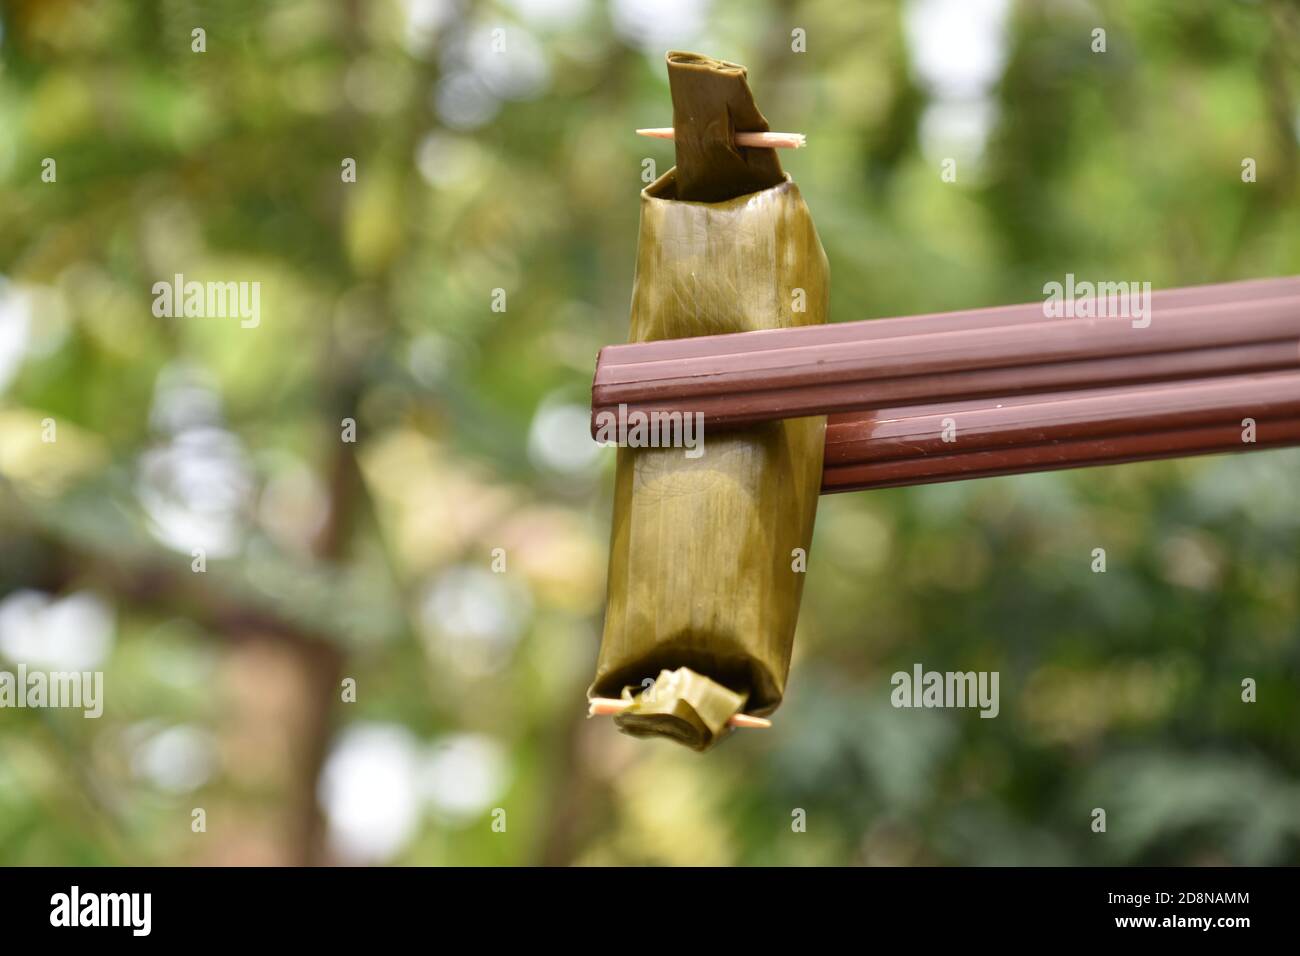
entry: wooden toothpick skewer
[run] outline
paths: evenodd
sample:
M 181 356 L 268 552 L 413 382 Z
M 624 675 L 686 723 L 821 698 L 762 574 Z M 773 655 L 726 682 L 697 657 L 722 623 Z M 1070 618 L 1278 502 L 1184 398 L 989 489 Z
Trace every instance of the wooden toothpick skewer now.
M 801 148 L 806 146 L 806 135 L 797 133 L 777 132 L 738 132 L 735 136 L 735 145 L 745 147 L 778 148 Z M 670 140 L 674 140 L 674 128 L 645 128 L 636 130 L 637 134 L 643 136 Z
M 589 716 L 614 715 L 621 713 L 632 706 L 632 702 L 619 699 L 601 698 L 594 698 L 589 701 Z M 771 721 L 765 718 L 742 714 L 736 714 L 731 717 L 728 722 L 732 726 L 738 728 L 766 729 L 772 726 Z

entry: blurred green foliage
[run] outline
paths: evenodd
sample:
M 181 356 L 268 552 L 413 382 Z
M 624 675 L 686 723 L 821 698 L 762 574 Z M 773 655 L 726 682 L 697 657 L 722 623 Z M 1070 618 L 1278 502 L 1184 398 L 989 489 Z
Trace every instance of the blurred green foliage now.
M 7 0 L 0 20 L 0 667 L 24 652 L 105 670 L 105 713 L 0 710 L 0 862 L 9 864 L 365 861 L 411 863 L 1300 863 L 1300 453 L 1290 451 L 1048 474 L 827 498 L 821 504 L 789 693 L 772 732 L 740 734 L 707 756 L 628 739 L 582 714 L 601 618 L 613 452 L 591 447 L 584 412 L 596 350 L 624 338 L 644 160 L 671 165 L 671 144 L 636 139 L 631 130 L 671 122 L 663 50 L 692 48 L 748 64 L 757 100 L 775 128 L 806 132 L 811 148 L 782 157 L 810 204 L 831 263 L 836 321 L 1034 300 L 1065 273 L 1170 286 L 1300 273 L 1300 6 L 1288 0 L 932 3 L 374 0 L 254 2 Z M 889 676 L 918 662 L 928 669 L 1001 671 L 1001 715 L 892 709 Z M 151 287 L 179 272 L 189 280 L 260 282 L 262 322 L 153 316 Z M 1245 677 L 1258 682 L 1258 703 L 1240 701 Z M 1107 809 L 1107 833 L 1091 832 L 1094 807 Z M 957 158 L 956 184 L 939 176 L 946 157 Z

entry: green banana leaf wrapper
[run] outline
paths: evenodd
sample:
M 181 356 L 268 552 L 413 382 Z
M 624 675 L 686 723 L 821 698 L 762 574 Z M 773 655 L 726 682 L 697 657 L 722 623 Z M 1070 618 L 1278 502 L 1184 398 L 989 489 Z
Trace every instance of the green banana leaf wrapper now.
M 821 480 L 825 416 L 772 422 L 703 435 L 703 455 L 689 459 L 681 448 L 619 447 L 604 632 L 590 696 L 622 697 L 632 705 L 614 719 L 622 730 L 633 735 L 665 737 L 705 751 L 729 732 L 728 720 L 738 712 L 762 716 L 775 710 L 784 694 L 804 576 L 795 566 L 796 549 L 809 550 Z M 642 191 L 639 242 L 631 315 L 631 342 L 818 324 L 826 320 L 829 266 L 806 205 L 772 150 L 735 148 L 736 130 L 768 130 L 749 93 L 744 67 L 690 54 L 669 54 L 678 165 Z M 729 189 L 745 191 L 716 200 Z

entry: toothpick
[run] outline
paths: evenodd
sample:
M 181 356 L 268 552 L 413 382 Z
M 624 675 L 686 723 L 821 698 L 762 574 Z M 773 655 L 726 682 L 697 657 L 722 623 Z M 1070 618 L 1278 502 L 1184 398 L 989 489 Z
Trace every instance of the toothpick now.
M 619 699 L 601 698 L 594 698 L 589 701 L 589 716 L 598 716 L 617 715 L 632 706 L 632 702 Z M 728 722 L 732 726 L 738 728 L 766 729 L 772 726 L 771 721 L 765 718 L 742 714 L 736 714 L 731 717 Z
M 806 146 L 806 135 L 797 133 L 775 132 L 737 132 L 735 136 L 735 145 L 745 147 L 778 148 L 801 148 Z M 674 128 L 645 128 L 636 130 L 638 135 L 654 138 L 674 140 Z

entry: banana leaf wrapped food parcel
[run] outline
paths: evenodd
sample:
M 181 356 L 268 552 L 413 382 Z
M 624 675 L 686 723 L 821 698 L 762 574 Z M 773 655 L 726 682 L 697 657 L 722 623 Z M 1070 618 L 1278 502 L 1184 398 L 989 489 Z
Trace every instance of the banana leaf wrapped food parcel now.
M 633 735 L 666 737 L 703 751 L 726 735 L 737 714 L 764 715 L 776 709 L 784 694 L 804 576 L 800 557 L 809 550 L 821 479 L 825 417 L 775 421 L 705 436 L 702 456 L 688 457 L 681 448 L 623 446 L 618 449 L 606 616 L 591 697 L 621 697 L 629 705 L 614 718 L 622 730 Z M 824 323 L 828 296 L 828 264 L 806 205 L 772 149 L 737 147 L 734 133 L 769 130 L 751 95 L 743 66 L 693 54 L 667 54 L 673 105 L 677 165 L 641 192 L 640 229 L 629 338 L 636 342 Z

